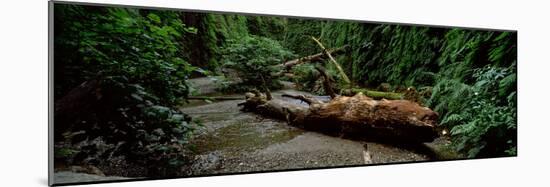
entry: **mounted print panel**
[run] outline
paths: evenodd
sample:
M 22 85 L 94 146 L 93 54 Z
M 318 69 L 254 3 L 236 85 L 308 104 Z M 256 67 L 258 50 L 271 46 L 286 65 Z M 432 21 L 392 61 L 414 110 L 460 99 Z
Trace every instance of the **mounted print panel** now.
M 517 32 L 511 31 L 369 22 L 320 18 L 306 18 L 139 7 L 51 2 L 50 90 L 51 129 L 50 184 L 59 185 L 97 183 L 311 169 L 517 156 Z

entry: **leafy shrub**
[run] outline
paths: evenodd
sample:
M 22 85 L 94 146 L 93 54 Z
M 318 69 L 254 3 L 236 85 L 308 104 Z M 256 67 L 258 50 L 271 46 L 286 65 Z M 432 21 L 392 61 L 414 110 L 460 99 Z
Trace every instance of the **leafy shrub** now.
M 147 167 L 149 176 L 163 176 L 174 174 L 179 166 L 187 161 L 186 148 L 187 141 L 193 130 L 190 117 L 174 108 L 159 105 L 159 98 L 149 93 L 138 84 L 131 84 L 122 76 L 116 77 L 106 77 L 101 84 L 101 92 L 102 96 L 94 105 L 90 113 L 80 115 L 73 121 L 77 122 L 70 131 L 77 132 L 75 136 L 68 132 L 68 138 L 72 143 L 79 144 L 90 140 L 101 139 L 100 143 L 93 143 L 78 149 L 79 154 L 75 154 L 71 162 L 75 164 L 99 164 L 117 156 L 124 156 L 126 160 Z M 100 149 L 100 147 L 108 147 L 108 149 Z M 90 162 L 90 158 L 96 162 Z
M 464 83 L 459 80 L 455 79 L 441 78 L 433 88 L 432 90 L 432 94 L 427 104 L 430 106 L 442 116 L 443 116 L 443 119 L 449 114 L 456 113 L 463 111 L 469 105 L 466 105 L 471 98 L 474 94 L 473 88 L 469 85 Z M 442 120 L 442 126 L 446 124 L 444 120 Z
M 101 84 L 96 91 L 102 94 L 88 111 L 78 113 L 70 123 L 72 127 L 65 135 L 78 149 L 78 154 L 60 154 L 75 156 L 69 159 L 76 163 L 96 164 L 116 156 L 124 156 L 127 160 L 149 168 L 148 175 L 152 176 L 173 174 L 178 166 L 185 162 L 184 146 L 192 130 L 189 117 L 172 107 L 189 94 L 189 87 L 186 80 L 191 72 L 199 70 L 182 59 L 182 51 L 179 42 L 184 33 L 193 34 L 196 30 L 181 23 L 178 13 L 170 11 L 158 11 L 118 8 L 109 8 L 89 6 L 56 5 L 55 28 L 55 95 L 57 99 L 64 97 L 70 90 L 85 81 L 100 79 Z M 77 146 L 82 144 L 91 144 L 86 146 Z
M 293 77 L 291 81 L 296 85 L 297 89 L 310 92 L 319 95 L 327 95 L 330 94 L 326 92 L 324 85 L 324 78 L 321 74 L 316 68 L 316 66 L 323 68 L 330 78 L 331 84 L 333 91 L 338 92 L 345 84 L 337 70 L 332 64 L 328 62 L 324 64 L 329 68 L 324 68 L 318 64 L 315 65 L 311 64 L 303 64 L 293 67 L 292 71 Z
M 275 88 L 281 88 L 277 77 L 271 76 L 281 69 L 272 66 L 281 63 L 295 56 L 291 52 L 282 47 L 278 42 L 268 38 L 250 35 L 236 40 L 229 40 L 223 49 L 223 60 L 226 67 L 238 70 L 241 81 L 238 86 L 241 91 L 257 88 L 263 90 L 264 86 L 270 89 Z
M 383 83 L 388 83 L 392 85 L 421 88 L 427 88 L 425 98 L 419 99 L 440 114 L 440 123 L 448 128 L 452 129 L 452 140 L 457 150 L 471 157 L 499 156 L 515 154 L 515 122 L 510 120 L 515 119 L 515 99 L 507 100 L 515 96 L 516 91 L 515 82 L 516 36 L 515 32 L 481 31 L 462 29 L 447 29 L 416 26 L 403 26 L 384 24 L 370 24 L 346 22 L 320 21 L 309 25 L 317 25 L 316 29 L 310 31 L 297 25 L 289 28 L 288 40 L 291 49 L 304 47 L 303 42 L 296 39 L 302 33 L 319 34 L 326 41 L 325 46 L 329 48 L 349 45 L 351 49 L 345 54 L 336 57 L 355 84 L 373 87 Z M 300 80 L 305 84 L 309 81 Z
M 515 79 L 516 75 L 514 66 L 503 68 L 488 66 L 486 67 L 474 70 L 473 76 L 475 79 L 475 84 L 471 86 L 451 81 L 443 81 L 435 87 L 431 101 L 440 100 L 435 109 L 444 112 L 443 118 L 441 124 L 451 128 L 451 134 L 454 138 L 453 143 L 457 150 L 464 153 L 469 157 L 484 157 L 514 155 L 516 154 L 516 119 L 517 115 L 516 106 L 516 91 L 508 92 L 515 89 Z M 444 84 L 448 82 L 453 86 L 445 87 Z M 445 106 L 444 110 L 441 106 Z
M 125 75 L 130 82 L 140 84 L 153 94 L 159 97 L 163 103 L 174 103 L 178 98 L 187 94 L 188 87 L 185 81 L 188 75 L 197 68 L 190 65 L 180 57 L 180 47 L 177 41 L 183 32 L 194 33 L 195 29 L 185 27 L 178 18 L 175 12 L 140 11 L 136 9 L 85 7 L 65 5 L 59 7 L 56 11 L 60 19 L 56 20 L 55 34 L 56 76 L 56 95 L 60 97 L 70 89 L 82 82 L 97 77 L 99 73 L 103 76 L 112 76 Z
M 181 19 L 185 25 L 191 26 L 197 30 L 197 34 L 189 37 L 182 37 L 182 42 L 185 59 L 192 64 L 213 72 L 218 72 L 218 68 L 222 65 L 220 61 L 221 53 L 221 48 L 225 42 L 226 39 L 237 38 L 250 34 L 247 27 L 247 17 L 240 15 L 219 14 L 209 13 L 185 12 L 181 12 Z
M 298 65 L 294 67 L 293 66 L 292 73 L 294 74 L 294 78 L 292 80 L 297 86 L 298 89 L 308 91 L 312 91 L 316 84 L 316 80 L 318 79 L 320 75 L 318 71 L 316 70 L 315 69 L 313 65 L 308 64 L 304 64 L 302 65 Z
M 516 71 L 514 35 L 506 32 L 500 33 L 493 32 L 479 33 L 469 32 L 457 29 L 453 29 L 445 35 L 446 39 L 442 50 L 442 54 L 439 58 L 439 65 L 443 67 L 440 72 L 435 75 L 436 84 L 433 89 L 432 95 L 428 102 L 441 116 L 441 124 L 451 129 L 454 147 L 469 157 L 483 157 L 515 155 L 516 143 L 516 99 Z

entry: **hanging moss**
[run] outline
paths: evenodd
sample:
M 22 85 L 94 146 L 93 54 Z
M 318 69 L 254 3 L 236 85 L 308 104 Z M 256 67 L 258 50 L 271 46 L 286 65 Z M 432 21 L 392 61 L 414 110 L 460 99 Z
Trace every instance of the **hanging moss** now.
M 421 88 L 429 94 L 424 99 L 427 105 L 439 113 L 442 124 L 451 129 L 455 149 L 470 157 L 516 155 L 515 133 L 516 125 L 514 120 L 516 101 L 516 33 L 512 32 L 489 31 L 462 29 L 451 29 L 415 26 L 403 26 L 384 24 L 376 24 L 336 21 L 318 21 L 290 20 L 286 36 L 285 45 L 303 55 L 320 50 L 306 38 L 299 38 L 305 35 L 320 36 L 320 40 L 329 48 L 349 45 L 350 47 L 346 54 L 337 56 L 337 60 L 343 67 L 347 74 L 356 85 L 374 87 L 384 83 L 400 86 Z M 498 115 L 495 111 L 501 111 Z
M 415 84 L 425 85 L 433 83 L 423 75 L 430 69 L 438 68 L 433 65 L 439 51 L 438 47 L 442 39 L 437 37 L 438 29 L 423 27 L 415 27 L 344 22 L 328 22 L 324 25 L 322 38 L 324 38 L 329 45 L 337 46 L 344 45 L 350 45 L 352 50 L 347 56 L 340 57 L 342 60 L 341 64 L 346 64 L 348 72 L 356 83 L 376 86 L 381 83 L 386 82 L 397 85 L 405 85 L 407 86 Z
M 305 56 L 313 54 L 320 52 L 318 46 L 311 40 L 310 36 L 318 37 L 321 35 L 322 25 L 323 21 L 313 20 L 293 19 L 289 19 L 286 28 L 287 32 L 285 33 L 283 45 L 293 51 L 297 54 L 301 56 Z
M 235 15 L 229 15 L 205 13 L 182 13 L 182 19 L 185 24 L 197 28 L 197 34 L 189 37 L 185 37 L 182 42 L 186 51 L 190 51 L 186 55 L 191 64 L 205 68 L 208 70 L 214 71 L 220 66 L 219 61 L 221 56 L 220 51 L 220 47 L 224 45 L 226 40 L 243 37 L 248 35 L 248 31 L 245 16 Z
M 255 35 L 264 37 L 268 37 L 272 39 L 280 41 L 284 39 L 286 28 L 287 22 L 286 18 L 273 17 L 259 16 L 246 16 L 247 26 L 249 33 Z

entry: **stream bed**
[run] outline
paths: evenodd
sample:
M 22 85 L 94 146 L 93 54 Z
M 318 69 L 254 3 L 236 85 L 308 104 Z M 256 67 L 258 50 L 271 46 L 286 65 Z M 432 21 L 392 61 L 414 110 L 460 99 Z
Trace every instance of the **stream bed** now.
M 284 121 L 265 118 L 256 114 L 242 112 L 237 104 L 244 101 L 244 96 L 242 100 L 233 100 L 199 104 L 193 103 L 188 106 L 182 106 L 180 110 L 190 115 L 195 119 L 200 119 L 202 126 L 198 128 L 195 137 L 191 140 L 196 154 L 188 172 L 191 176 L 230 173 L 318 168 L 341 166 L 349 166 L 364 165 L 365 161 L 363 157 L 363 144 L 368 144 L 369 151 L 372 156 L 372 164 L 420 161 L 427 161 L 433 159 L 429 156 L 418 151 L 373 142 L 355 141 L 308 131 L 287 125 Z M 273 97 L 293 102 L 302 102 L 289 98 L 281 98 L 282 93 L 312 95 L 305 92 L 298 91 L 288 88 L 273 92 Z M 441 147 L 450 142 L 439 139 L 432 143 L 424 144 L 428 149 Z M 207 79 L 197 81 L 208 81 Z
M 244 102 L 244 96 L 240 94 L 224 95 L 216 91 L 216 85 L 212 78 L 199 78 L 190 80 L 200 95 L 211 96 L 243 97 L 243 100 L 230 100 L 211 102 L 200 100 L 192 100 L 188 103 L 180 106 L 180 110 L 200 122 L 190 141 L 192 153 L 190 165 L 183 166 L 181 177 L 255 172 L 351 166 L 365 165 L 364 151 L 364 145 L 368 144 L 368 151 L 371 156 L 369 164 L 379 164 L 452 159 L 460 158 L 454 152 L 448 149 L 449 142 L 447 138 L 438 138 L 433 142 L 412 146 L 393 145 L 345 139 L 315 132 L 307 131 L 288 125 L 284 121 L 262 117 L 258 114 L 241 112 L 238 103 Z M 55 171 L 54 176 L 56 183 L 86 182 L 108 180 L 123 180 L 132 178 L 116 176 L 105 176 L 98 172 L 93 172 L 70 169 L 61 169 Z M 305 92 L 295 90 L 292 83 L 282 82 L 286 87 L 282 90 L 272 92 L 273 97 L 298 104 L 307 105 L 301 101 L 280 96 L 284 94 L 296 95 L 301 94 L 315 97 L 320 100 L 330 100 L 328 96 L 315 96 Z M 125 167 L 118 166 L 114 169 L 121 173 L 132 170 L 133 166 Z

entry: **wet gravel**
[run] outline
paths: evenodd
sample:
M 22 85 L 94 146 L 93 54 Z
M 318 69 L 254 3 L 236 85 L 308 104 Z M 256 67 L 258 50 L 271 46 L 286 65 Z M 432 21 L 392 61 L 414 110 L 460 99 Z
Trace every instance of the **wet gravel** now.
M 60 172 L 56 172 L 54 175 L 54 180 L 56 184 L 70 183 L 89 182 L 105 181 L 120 180 L 126 180 L 131 178 L 112 176 L 103 176 L 90 174 L 82 173 L 77 173 L 69 171 L 62 171 Z
M 363 157 L 363 144 L 368 144 L 369 152 L 372 156 L 372 164 L 408 162 L 415 161 L 426 161 L 434 158 L 413 150 L 373 142 L 355 141 L 302 130 L 288 125 L 282 121 L 264 118 L 255 114 L 240 112 L 237 104 L 243 101 L 236 100 L 211 103 L 200 106 L 181 107 L 181 110 L 202 121 L 202 125 L 191 143 L 195 145 L 196 149 L 193 163 L 188 169 L 187 176 L 202 175 L 283 170 L 365 165 L 365 161 Z M 307 93 L 294 90 L 273 91 L 273 97 L 280 98 L 282 93 L 293 94 L 307 94 Z M 281 98 L 294 102 L 301 102 L 285 98 Z
M 192 158 L 192 164 L 183 167 L 182 177 L 204 175 L 299 169 L 324 168 L 329 167 L 366 165 L 364 157 L 364 144 L 368 144 L 368 152 L 372 158 L 369 164 L 395 163 L 417 161 L 425 161 L 437 159 L 444 160 L 458 158 L 455 154 L 448 151 L 446 147 L 450 142 L 444 138 L 437 139 L 433 142 L 410 147 L 390 145 L 372 142 L 355 141 L 302 130 L 288 125 L 283 121 L 265 118 L 255 114 L 241 112 L 237 104 L 244 101 L 244 96 L 242 100 L 233 100 L 209 102 L 196 100 L 181 106 L 180 110 L 199 120 L 200 124 L 191 140 Z M 130 179 L 125 177 L 105 176 L 69 171 L 56 171 L 54 176 L 56 183 L 62 183 Z M 213 79 L 207 78 L 191 79 L 194 85 L 198 87 L 198 93 L 202 95 L 221 96 L 216 91 Z M 307 105 L 300 101 L 289 98 L 282 98 L 281 94 L 311 94 L 294 90 L 291 83 L 285 83 L 286 89 L 272 93 L 273 97 L 298 104 Z M 116 167 L 121 171 L 103 171 L 107 173 L 116 173 L 123 176 L 140 177 L 124 173 L 137 169 L 120 164 Z M 330 98 L 316 95 L 317 99 L 326 100 Z M 233 94 L 224 96 L 241 96 Z

